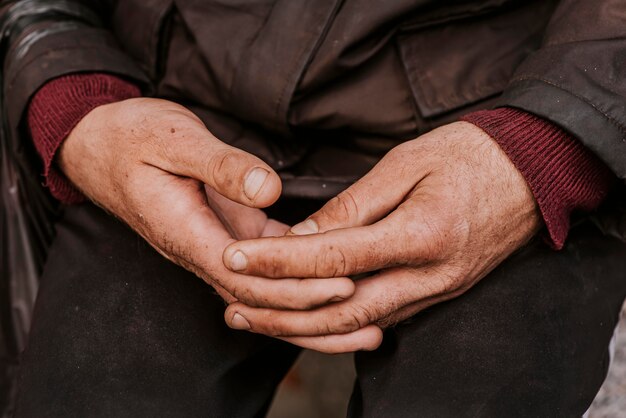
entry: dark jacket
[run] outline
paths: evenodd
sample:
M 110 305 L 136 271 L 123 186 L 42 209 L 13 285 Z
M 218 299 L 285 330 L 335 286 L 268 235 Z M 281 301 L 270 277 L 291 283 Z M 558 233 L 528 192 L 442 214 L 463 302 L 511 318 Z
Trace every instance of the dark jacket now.
M 626 178 L 626 0 L 283 0 L 19 0 L 6 3 L 0 10 L 0 24 L 2 28 L 4 140 L 9 146 L 2 165 L 13 157 L 17 176 L 3 174 L 3 200 L 15 199 L 9 190 L 31 188 L 2 217 L 26 224 L 52 207 L 43 194 L 34 192 L 38 169 L 22 122 L 29 99 L 48 80 L 68 73 L 97 71 L 112 73 L 138 82 L 147 94 L 173 99 L 193 109 L 218 138 L 258 155 L 276 168 L 284 179 L 284 195 L 329 198 L 361 176 L 392 146 L 474 110 L 499 105 L 513 106 L 547 118 L 573 134 L 602 159 L 622 181 Z M 39 265 L 51 230 L 34 227 L 44 243 L 34 256 Z M 27 328 L 28 314 L 22 313 L 12 326 Z M 25 295 L 34 295 L 33 273 L 25 272 L 31 283 L 24 290 Z M 11 352 L 23 346 L 24 335 L 13 341 Z M 24 210 L 23 200 L 31 204 Z
M 76 16 L 58 14 L 49 20 L 30 24 L 11 40 L 12 47 L 5 59 L 5 89 L 10 127 L 17 129 L 30 96 L 49 79 L 75 71 L 106 71 L 136 80 L 151 94 L 171 98 L 196 109 L 220 138 L 260 155 L 287 176 L 325 177 L 326 190 L 286 186 L 286 194 L 332 195 L 336 189 L 327 180 L 348 182 L 361 174 L 395 143 L 452 120 L 468 110 L 500 104 L 518 107 L 549 119 L 575 135 L 604 160 L 621 179 L 626 178 L 626 2 L 619 0 L 518 1 L 514 0 L 315 0 L 292 0 L 231 2 L 206 0 L 34 1 L 18 3 L 75 4 L 85 9 Z M 340 165 L 327 159 L 340 148 L 348 153 Z

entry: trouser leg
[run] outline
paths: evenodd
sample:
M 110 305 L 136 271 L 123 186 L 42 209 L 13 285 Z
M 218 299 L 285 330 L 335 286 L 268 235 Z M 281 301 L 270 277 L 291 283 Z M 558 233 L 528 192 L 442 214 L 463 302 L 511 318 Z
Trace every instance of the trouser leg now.
M 603 236 L 591 225 L 585 224 L 574 229 L 565 250 L 556 253 L 537 241 L 515 254 L 468 292 L 456 299 L 430 308 L 387 332 L 382 347 L 373 353 L 356 353 L 357 377 L 349 414 L 356 417 L 578 417 L 586 411 L 605 378 L 609 358 L 608 348 L 626 292 L 626 244 Z
M 64 219 L 59 222 L 57 237 L 51 249 L 42 279 L 28 347 L 22 361 L 17 417 L 243 417 L 262 416 L 278 383 L 297 355 L 297 349 L 282 342 L 250 333 L 230 330 L 223 322 L 224 303 L 202 280 L 164 259 L 128 228 L 92 205 L 67 208 Z

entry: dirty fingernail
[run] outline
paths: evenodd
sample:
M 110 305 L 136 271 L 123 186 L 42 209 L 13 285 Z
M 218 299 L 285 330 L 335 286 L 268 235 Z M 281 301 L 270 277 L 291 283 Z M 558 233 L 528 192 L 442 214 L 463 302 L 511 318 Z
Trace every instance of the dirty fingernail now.
M 314 234 L 319 232 L 319 227 L 315 221 L 311 219 L 308 219 L 292 227 L 290 231 L 296 235 L 303 235 Z
M 244 185 L 244 192 L 247 197 L 252 200 L 256 197 L 261 190 L 269 173 L 268 171 L 262 168 L 257 167 L 250 171 L 245 180 Z
M 244 253 L 240 251 L 236 251 L 231 257 L 230 262 L 230 266 L 231 270 L 236 271 L 244 270 L 247 266 L 247 258 Z
M 249 323 L 241 314 L 237 313 L 235 313 L 232 319 L 231 323 L 231 327 L 238 330 L 249 330 L 251 327 Z

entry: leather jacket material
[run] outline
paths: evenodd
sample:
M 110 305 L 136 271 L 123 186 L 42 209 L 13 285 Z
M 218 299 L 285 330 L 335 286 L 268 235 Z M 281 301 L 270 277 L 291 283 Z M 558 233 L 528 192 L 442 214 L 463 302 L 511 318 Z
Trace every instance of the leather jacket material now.
M 0 370 L 10 375 L 18 352 L 23 348 L 36 288 L 36 282 L 52 233 L 54 206 L 39 183 L 40 169 L 23 122 L 30 97 L 47 81 L 66 74 L 81 72 L 107 72 L 137 82 L 146 94 L 174 100 L 192 109 L 219 139 L 262 157 L 282 175 L 284 196 L 326 199 L 335 195 L 369 170 L 390 148 L 471 111 L 497 106 L 513 106 L 541 116 L 569 131 L 606 163 L 622 181 L 626 180 L 626 0 L 246 0 L 15 0 L 0 2 L 0 36 L 2 55 L 2 198 L 3 242 L 0 246 L 0 270 L 7 278 L 0 288 Z M 613 235 L 626 236 L 626 218 L 614 210 L 598 218 L 598 225 Z
M 41 36 L 22 54 L 8 53 L 5 60 L 5 93 L 12 104 L 8 117 L 12 127 L 18 126 L 29 98 L 46 80 L 74 71 L 105 71 L 139 81 L 149 94 L 171 98 L 197 109 L 210 120 L 209 129 L 222 133 L 217 136 L 261 156 L 282 173 L 288 182 L 327 183 L 326 188 L 286 187 L 285 193 L 303 194 L 327 198 L 362 174 L 391 146 L 449 121 L 470 110 L 498 105 L 515 106 L 544 117 L 567 129 L 604 160 L 617 175 L 626 179 L 626 143 L 623 136 L 626 124 L 626 82 L 624 60 L 626 48 L 625 3 L 620 0 L 519 1 L 515 0 L 402 0 L 391 2 L 368 0 L 257 0 L 236 3 L 207 0 L 140 0 L 109 1 L 66 0 L 90 8 L 105 23 L 99 27 L 88 22 Z M 340 167 L 325 160 L 337 152 L 346 154 Z

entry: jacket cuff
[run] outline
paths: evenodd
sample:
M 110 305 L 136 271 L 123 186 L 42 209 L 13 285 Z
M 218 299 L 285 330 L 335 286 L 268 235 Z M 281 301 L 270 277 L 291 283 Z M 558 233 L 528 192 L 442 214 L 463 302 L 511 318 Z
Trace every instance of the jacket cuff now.
M 497 141 L 500 146 L 525 178 L 536 200 L 546 226 L 550 245 L 555 249 L 562 249 L 570 227 L 570 217 L 573 211 L 589 212 L 595 210 L 607 196 L 615 177 L 603 162 L 577 140 L 559 127 L 537 116 L 517 109 L 505 107 L 493 110 L 479 111 L 465 115 L 460 119 L 476 125 Z
M 35 94 L 28 108 L 28 126 L 35 146 L 43 162 L 43 173 L 45 180 L 45 184 L 55 198 L 66 204 L 78 203 L 86 199 L 71 183 L 54 164 L 55 155 L 64 140 L 78 123 L 92 110 L 98 106 L 141 96 L 140 89 L 132 83 L 111 75 L 100 73 L 89 73 L 68 75 L 57 78 L 47 83 Z

